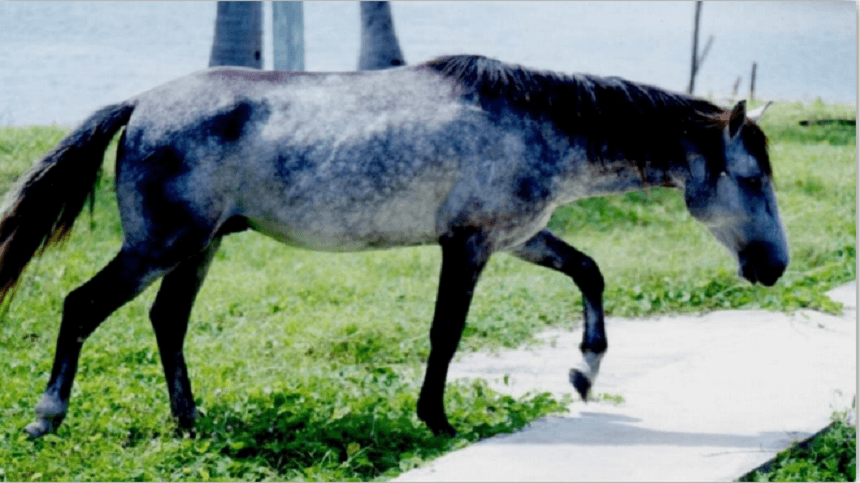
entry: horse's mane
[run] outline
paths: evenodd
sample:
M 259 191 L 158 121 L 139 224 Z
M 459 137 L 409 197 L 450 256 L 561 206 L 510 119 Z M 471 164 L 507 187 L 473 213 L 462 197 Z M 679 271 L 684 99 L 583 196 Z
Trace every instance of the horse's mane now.
M 651 166 L 667 169 L 669 163 L 685 159 L 678 151 L 678 143 L 666 143 L 673 136 L 687 136 L 708 153 L 722 152 L 718 134 L 729 121 L 728 111 L 706 100 L 615 77 L 605 77 L 583 74 L 566 75 L 547 71 L 538 71 L 481 56 L 461 55 L 436 58 L 422 66 L 454 80 L 468 92 L 474 93 L 484 109 L 491 114 L 503 108 L 514 109 L 533 118 L 550 120 L 559 132 L 579 141 L 586 149 L 588 158 L 596 163 L 627 159 L 635 162 L 640 169 Z M 744 126 L 744 138 L 764 147 L 765 136 L 752 122 Z M 764 167 L 770 173 L 765 150 Z M 722 156 L 706 156 L 710 159 L 721 159 Z M 722 166 L 712 166 L 718 171 Z

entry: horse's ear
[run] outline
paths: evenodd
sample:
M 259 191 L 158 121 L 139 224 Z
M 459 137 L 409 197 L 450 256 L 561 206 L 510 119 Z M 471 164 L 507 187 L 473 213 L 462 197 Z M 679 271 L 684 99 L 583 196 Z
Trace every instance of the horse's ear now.
M 768 108 L 774 101 L 768 101 L 765 105 L 758 108 L 749 112 L 747 116 L 751 121 L 757 122 L 761 119 Z
M 741 128 L 747 119 L 746 112 L 745 101 L 741 100 L 733 109 L 730 114 L 728 123 L 725 132 L 727 139 L 734 139 L 740 132 Z

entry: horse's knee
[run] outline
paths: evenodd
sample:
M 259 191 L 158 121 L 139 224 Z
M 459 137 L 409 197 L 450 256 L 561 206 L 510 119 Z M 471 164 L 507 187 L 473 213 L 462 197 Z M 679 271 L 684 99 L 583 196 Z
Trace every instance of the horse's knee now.
M 576 284 L 584 294 L 592 296 L 601 296 L 605 288 L 604 279 L 596 262 L 591 258 L 587 256 L 583 256 L 580 260 L 577 260 L 576 266 L 569 270 Z

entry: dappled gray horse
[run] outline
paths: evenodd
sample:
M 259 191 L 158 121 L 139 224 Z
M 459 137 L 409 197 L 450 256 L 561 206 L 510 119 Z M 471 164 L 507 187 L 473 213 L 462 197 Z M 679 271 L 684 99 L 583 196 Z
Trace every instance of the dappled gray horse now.
M 586 399 L 607 347 L 602 308 L 603 279 L 595 262 L 545 228 L 554 208 L 577 199 L 656 186 L 681 188 L 691 215 L 705 224 L 738 261 L 740 274 L 753 283 L 774 284 L 788 265 L 788 248 L 775 197 L 764 133 L 747 116 L 743 101 L 730 112 L 702 100 L 619 79 L 538 72 L 477 56 L 457 56 L 379 72 L 321 73 L 267 72 L 237 68 L 216 68 L 192 74 L 95 113 L 32 168 L 9 193 L 0 226 L 0 297 L 12 289 L 33 254 L 68 235 L 95 183 L 105 149 L 114 134 L 125 124 L 116 159 L 116 189 L 124 237 L 120 252 L 97 275 L 66 296 L 51 377 L 28 432 L 35 437 L 55 429 L 64 418 L 83 342 L 106 317 L 164 275 L 150 315 L 167 381 L 173 413 L 182 427 L 192 426 L 196 413 L 182 349 L 192 304 L 223 236 L 249 228 L 289 244 L 316 250 L 345 251 L 434 244 L 442 246 L 442 264 L 436 307 L 430 331 L 431 348 L 417 413 L 434 433 L 455 434 L 442 405 L 447 368 L 461 337 L 475 284 L 492 253 L 503 251 L 570 276 L 583 294 L 584 326 L 581 363 L 569 373 L 573 386 Z

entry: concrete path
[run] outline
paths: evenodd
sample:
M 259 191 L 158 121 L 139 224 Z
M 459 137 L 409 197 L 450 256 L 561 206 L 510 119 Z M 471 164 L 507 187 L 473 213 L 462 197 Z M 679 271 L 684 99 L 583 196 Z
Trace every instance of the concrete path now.
M 395 481 L 732 481 L 769 460 L 794 441 L 805 439 L 827 426 L 833 410 L 849 409 L 856 392 L 857 368 L 857 291 L 855 282 L 827 294 L 844 304 L 843 315 L 836 317 L 806 310 L 790 315 L 761 311 L 724 311 L 701 316 L 673 316 L 647 320 L 607 319 L 609 347 L 592 395 L 608 394 L 625 398 L 620 406 L 609 402 L 572 403 L 569 415 L 540 419 L 518 433 L 491 438 L 442 457 L 421 468 L 400 475 Z M 536 348 L 466 356 L 453 364 L 450 377 L 484 377 L 498 390 L 517 395 L 533 390 L 575 394 L 567 379 L 568 369 L 577 362 L 580 331 L 552 330 L 539 335 L 547 343 Z M 509 385 L 502 383 L 508 373 Z

